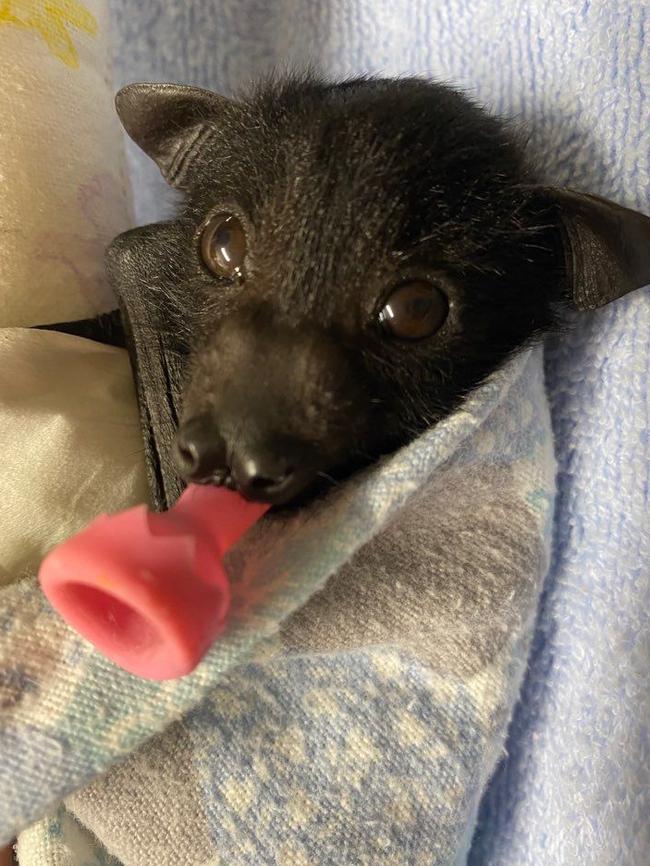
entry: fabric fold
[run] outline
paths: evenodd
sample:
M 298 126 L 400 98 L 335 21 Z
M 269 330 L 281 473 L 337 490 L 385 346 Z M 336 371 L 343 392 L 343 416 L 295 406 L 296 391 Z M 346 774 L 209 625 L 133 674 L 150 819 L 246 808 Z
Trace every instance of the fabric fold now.
M 457 454 L 462 464 L 474 450 L 473 437 L 483 438 L 481 462 L 503 459 L 502 450 L 516 448 L 515 454 L 522 467 L 514 472 L 518 484 L 533 485 L 526 493 L 539 511 L 539 529 L 547 524 L 551 499 L 552 469 L 547 465 L 550 442 L 539 351 L 517 359 L 469 398 L 463 408 L 410 446 L 302 513 L 265 518 L 232 553 L 230 564 L 234 595 L 230 628 L 192 675 L 177 681 L 158 683 L 139 680 L 113 666 L 67 628 L 47 605 L 33 580 L 24 580 L 1 591 L 0 658 L 31 683 L 30 689 L 19 689 L 12 704 L 3 708 L 0 749 L 12 758 L 0 767 L 0 783 L 8 795 L 2 802 L 0 825 L 4 838 L 39 817 L 59 799 L 84 784 L 198 703 L 234 664 L 243 660 L 259 640 L 274 634 L 282 622 L 325 584 L 329 577 L 394 519 L 443 465 Z M 490 424 L 498 406 L 500 422 Z M 514 431 L 525 420 L 519 436 Z
M 430 472 L 427 466 L 438 433 L 445 436 L 447 422 L 350 487 L 364 501 L 379 501 L 378 488 L 388 503 L 400 488 L 411 492 L 379 519 L 356 552 L 351 549 L 325 583 L 313 584 L 307 559 L 301 572 L 312 593 L 294 613 L 287 610 L 275 644 L 266 646 L 263 658 L 232 668 L 196 708 L 106 775 L 66 800 L 66 806 L 126 866 L 171 866 L 175 863 L 282 864 L 307 863 L 317 866 L 460 863 L 467 852 L 480 796 L 499 756 L 525 664 L 541 584 L 548 565 L 554 465 L 538 350 L 528 358 L 489 415 L 475 415 L 473 429 Z M 340 530 L 331 524 L 335 504 L 329 501 L 317 514 L 319 547 L 312 552 L 320 560 L 341 543 Z M 312 527 L 304 524 L 301 545 Z

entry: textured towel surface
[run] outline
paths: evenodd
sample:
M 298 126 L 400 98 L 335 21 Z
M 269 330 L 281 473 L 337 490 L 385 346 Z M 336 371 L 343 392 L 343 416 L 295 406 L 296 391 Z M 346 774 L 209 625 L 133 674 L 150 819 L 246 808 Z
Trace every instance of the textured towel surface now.
M 548 347 L 546 365 L 559 467 L 554 558 L 528 676 L 507 747 L 508 754 L 484 804 L 472 866 L 555 866 L 566 863 L 602 866 L 645 866 L 650 860 L 650 731 L 650 654 L 648 612 L 650 608 L 650 298 L 647 290 L 577 324 L 571 334 Z M 525 119 L 551 180 L 605 195 L 650 214 L 650 15 L 646 0 L 413 0 L 328 0 L 319 4 L 293 0 L 220 2 L 218 12 L 208 2 L 177 3 L 163 0 L 149 5 L 142 19 L 118 14 L 118 65 L 121 82 L 142 78 L 181 80 L 228 90 L 272 65 L 313 59 L 334 75 L 362 72 L 423 73 L 459 82 L 490 106 Z M 169 205 L 154 174 L 138 154 L 131 153 L 142 217 Z M 126 10 L 124 0 L 114 0 L 116 10 Z

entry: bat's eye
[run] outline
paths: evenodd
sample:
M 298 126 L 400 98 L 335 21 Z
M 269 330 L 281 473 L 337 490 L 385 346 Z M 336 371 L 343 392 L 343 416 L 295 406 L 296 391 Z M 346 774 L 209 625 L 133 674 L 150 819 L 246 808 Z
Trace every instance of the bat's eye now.
M 379 322 L 383 329 L 393 337 L 404 340 L 419 340 L 433 335 L 443 325 L 448 313 L 448 301 L 444 294 L 434 285 L 422 280 L 412 280 L 395 288 L 385 302 L 379 313 Z
M 241 276 L 246 255 L 246 236 L 241 221 L 235 216 L 221 213 L 210 218 L 203 229 L 200 240 L 200 248 L 203 261 L 210 270 L 217 275 L 226 277 Z

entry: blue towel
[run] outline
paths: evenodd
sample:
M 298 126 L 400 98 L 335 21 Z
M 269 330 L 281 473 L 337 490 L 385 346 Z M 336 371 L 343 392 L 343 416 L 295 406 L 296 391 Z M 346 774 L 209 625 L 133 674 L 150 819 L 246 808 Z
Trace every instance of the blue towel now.
M 650 862 L 650 757 L 648 753 L 650 709 L 650 656 L 648 614 L 650 607 L 650 375 L 650 296 L 642 292 L 576 324 L 571 333 L 547 345 L 546 368 L 559 468 L 553 559 L 524 690 L 511 729 L 506 756 L 485 799 L 471 863 L 475 866 L 556 866 L 561 863 L 637 866 Z M 120 39 L 116 63 L 119 83 L 142 79 L 179 80 L 228 91 L 276 63 L 316 61 L 332 75 L 360 72 L 429 74 L 460 84 L 495 109 L 524 119 L 551 181 L 602 194 L 650 214 L 650 11 L 645 0 L 343 0 L 320 2 L 240 0 L 147 3 L 146 17 L 121 0 L 113 0 Z M 141 217 L 161 212 L 155 190 L 142 194 L 143 161 L 134 158 Z

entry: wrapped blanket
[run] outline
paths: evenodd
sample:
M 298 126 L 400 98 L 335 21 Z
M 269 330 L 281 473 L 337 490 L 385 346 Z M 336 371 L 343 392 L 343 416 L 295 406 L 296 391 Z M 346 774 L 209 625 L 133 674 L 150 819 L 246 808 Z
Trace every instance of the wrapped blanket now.
M 30 581 L 19 583 L 4 601 L 11 625 L 4 639 L 22 648 L 21 661 L 39 677 L 31 635 L 48 638 L 48 654 L 66 668 L 37 686 L 38 696 L 21 709 L 13 750 L 24 771 L 12 780 L 14 820 L 31 818 L 50 801 L 85 781 L 210 692 L 196 710 L 100 782 L 68 801 L 68 806 L 123 864 L 204 862 L 223 855 L 228 863 L 335 863 L 344 844 L 353 863 L 392 863 L 406 845 L 416 863 L 438 844 L 440 864 L 468 846 L 479 794 L 497 759 L 524 665 L 539 588 L 547 563 L 554 468 L 539 351 L 524 356 L 475 394 L 463 409 L 397 455 L 301 514 L 265 519 L 230 558 L 235 600 L 230 628 L 193 675 L 164 684 L 139 681 L 109 664 L 57 622 Z M 232 668 L 264 638 L 253 663 Z M 25 834 L 21 855 L 29 863 L 30 838 Z M 50 846 L 72 844 L 50 834 Z

